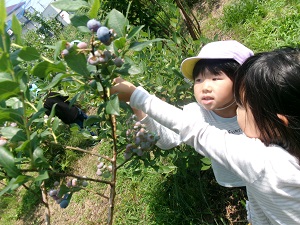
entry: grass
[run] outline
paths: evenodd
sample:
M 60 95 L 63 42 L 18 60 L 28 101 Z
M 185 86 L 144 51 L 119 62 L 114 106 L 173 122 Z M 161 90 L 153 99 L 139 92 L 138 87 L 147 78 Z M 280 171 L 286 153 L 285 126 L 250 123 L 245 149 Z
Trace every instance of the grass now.
M 213 30 L 218 32 L 220 38 L 228 38 L 226 35 L 230 34 L 229 38 L 235 39 L 240 41 L 252 49 L 256 52 L 272 50 L 273 49 L 284 46 L 294 46 L 300 44 L 300 38 L 299 34 L 300 24 L 300 6 L 298 1 L 294 0 L 285 1 L 273 0 L 245 0 L 243 1 L 235 0 L 225 6 L 223 12 L 223 16 L 219 18 L 211 18 L 204 28 L 204 33 L 212 35 L 210 30 L 213 26 L 217 28 Z
M 158 225 L 215 224 L 246 224 L 244 207 L 245 201 L 245 191 L 239 188 L 234 189 L 224 188 L 216 184 L 211 170 L 205 171 L 200 171 L 200 166 L 196 165 L 182 169 L 182 162 L 170 157 L 163 162 L 167 165 L 174 165 L 178 168 L 169 174 L 160 174 L 149 168 L 140 167 L 138 172 L 131 168 L 122 168 L 118 171 L 117 190 L 114 221 L 114 225 L 133 224 Z M 279 46 L 300 44 L 299 28 L 300 24 L 300 8 L 298 0 L 281 1 L 277 0 L 234 0 L 225 5 L 222 16 L 215 18 L 211 16 L 206 20 L 202 28 L 204 36 L 213 37 L 217 34 L 221 40 L 230 38 L 238 40 L 248 46 L 256 52 L 270 50 Z M 105 193 L 106 189 L 98 184 L 90 183 L 86 191 L 80 191 L 73 196 L 70 207 L 62 211 L 57 204 L 51 201 L 52 217 L 52 224 L 67 224 L 105 224 L 107 209 L 107 205 L 104 200 L 93 193 L 98 190 Z M 22 187 L 18 192 L 4 195 L 0 199 L 0 224 L 6 225 L 15 224 L 41 224 L 44 207 L 40 204 L 41 200 L 38 196 L 39 188 L 33 187 L 31 193 Z M 62 169 L 71 170 L 76 174 L 80 174 L 95 177 L 95 166 L 98 159 L 85 154 L 78 154 L 69 150 L 61 162 Z M 91 143 L 83 141 L 75 135 L 68 139 L 67 145 L 91 148 Z M 96 151 L 107 151 L 105 142 L 92 147 Z M 57 149 L 53 147 L 52 151 L 57 153 Z

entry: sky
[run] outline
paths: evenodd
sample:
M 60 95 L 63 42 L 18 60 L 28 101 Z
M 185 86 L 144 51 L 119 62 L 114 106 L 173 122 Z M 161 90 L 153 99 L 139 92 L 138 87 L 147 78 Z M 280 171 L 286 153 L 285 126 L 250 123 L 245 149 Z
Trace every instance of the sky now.
M 26 2 L 25 6 L 27 9 L 30 5 L 31 6 L 36 10 L 40 12 L 42 12 L 48 5 L 48 4 L 52 2 L 54 0 L 5 0 L 6 7 L 26 1 L 24 2 Z

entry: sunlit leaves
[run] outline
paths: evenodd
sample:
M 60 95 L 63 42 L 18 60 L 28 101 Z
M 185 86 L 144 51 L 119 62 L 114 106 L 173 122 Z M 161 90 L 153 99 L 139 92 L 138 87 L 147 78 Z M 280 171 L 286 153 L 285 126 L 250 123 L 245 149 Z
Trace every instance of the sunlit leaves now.
M 15 164 L 14 157 L 10 151 L 9 151 L 5 148 L 1 146 L 0 147 L 0 164 L 5 170 L 8 176 L 12 177 L 16 177 L 21 173 Z

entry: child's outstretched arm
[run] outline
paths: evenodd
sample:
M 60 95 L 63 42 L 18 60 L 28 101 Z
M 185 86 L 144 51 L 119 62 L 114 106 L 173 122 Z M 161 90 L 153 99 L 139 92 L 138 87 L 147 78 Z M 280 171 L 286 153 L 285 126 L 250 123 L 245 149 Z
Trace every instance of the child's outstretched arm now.
M 115 84 L 111 89 L 111 93 L 114 94 L 118 93 L 118 96 L 121 101 L 128 102 L 130 101 L 130 98 L 133 92 L 135 91 L 136 87 L 136 86 L 129 82 L 119 77 L 113 80 L 114 85 Z

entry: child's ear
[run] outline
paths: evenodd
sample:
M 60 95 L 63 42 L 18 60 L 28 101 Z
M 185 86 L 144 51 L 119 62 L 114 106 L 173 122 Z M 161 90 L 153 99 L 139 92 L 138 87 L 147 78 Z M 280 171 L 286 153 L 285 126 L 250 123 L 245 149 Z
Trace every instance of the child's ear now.
M 285 118 L 287 117 L 281 114 L 277 114 L 277 117 L 282 121 L 285 126 L 288 126 L 289 122 L 287 118 Z

